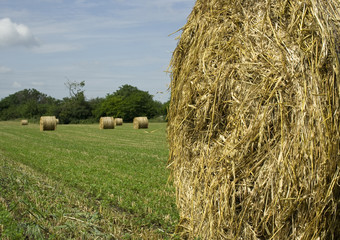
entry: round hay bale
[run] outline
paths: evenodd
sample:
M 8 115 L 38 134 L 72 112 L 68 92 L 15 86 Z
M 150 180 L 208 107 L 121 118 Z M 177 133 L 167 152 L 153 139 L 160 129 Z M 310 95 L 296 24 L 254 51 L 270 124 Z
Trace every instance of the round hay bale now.
M 177 229 L 182 238 L 219 239 L 336 239 L 340 237 L 339 197 L 340 135 L 339 131 L 340 97 L 339 63 L 340 49 L 340 26 L 339 1 L 301 0 L 282 0 L 270 1 L 258 0 L 242 1 L 220 0 L 198 0 L 189 16 L 171 60 L 171 98 L 168 117 L 169 163 L 176 191 L 180 220 Z
M 42 116 L 40 119 L 40 131 L 53 130 L 57 129 L 56 128 L 56 117 L 54 116 Z
M 148 118 L 146 117 L 135 117 L 133 120 L 133 128 L 135 129 L 148 128 Z
M 115 124 L 118 125 L 123 125 L 123 119 L 121 118 L 115 118 Z
M 21 120 L 21 125 L 28 125 L 28 120 Z
M 100 120 L 100 129 L 114 129 L 115 127 L 115 121 L 113 117 L 101 117 Z
M 56 124 L 59 124 L 59 119 L 56 119 Z

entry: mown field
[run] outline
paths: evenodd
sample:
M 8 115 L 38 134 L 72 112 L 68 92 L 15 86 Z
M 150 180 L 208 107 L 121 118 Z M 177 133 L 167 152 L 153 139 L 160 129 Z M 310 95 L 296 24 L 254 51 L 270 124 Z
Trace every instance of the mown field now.
M 149 123 L 149 129 L 136 130 L 128 123 L 111 130 L 100 130 L 98 124 L 78 125 L 58 125 L 56 131 L 39 132 L 39 124 L 31 124 L 24 126 L 14 122 L 0 122 L 0 238 L 5 239 L 69 239 L 165 239 L 175 238 L 172 234 L 178 218 L 175 202 L 175 191 L 168 179 L 170 174 L 166 168 L 168 153 L 165 123 Z

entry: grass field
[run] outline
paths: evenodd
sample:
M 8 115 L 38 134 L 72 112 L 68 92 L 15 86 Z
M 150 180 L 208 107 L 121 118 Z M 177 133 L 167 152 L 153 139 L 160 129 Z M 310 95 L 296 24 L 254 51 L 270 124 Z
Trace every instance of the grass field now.
M 165 123 L 151 123 L 148 129 L 134 130 L 132 124 L 127 123 L 112 130 L 99 130 L 99 124 L 79 125 L 58 125 L 56 131 L 39 132 L 39 124 L 31 124 L 22 127 L 18 122 L 0 122 L 0 234 L 3 239 L 21 239 L 25 237 L 32 239 L 77 239 L 81 238 L 90 239 L 166 239 L 173 238 L 172 232 L 178 220 L 178 214 L 176 209 L 174 189 L 168 181 L 169 172 L 166 168 L 168 153 Z

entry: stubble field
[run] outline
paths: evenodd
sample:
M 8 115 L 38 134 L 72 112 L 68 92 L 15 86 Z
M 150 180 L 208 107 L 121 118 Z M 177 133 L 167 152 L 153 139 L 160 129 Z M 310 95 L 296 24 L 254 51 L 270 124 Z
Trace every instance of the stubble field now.
M 20 239 L 26 237 L 30 239 L 97 239 L 160 239 L 173 238 L 172 232 L 178 220 L 178 215 L 175 203 L 175 191 L 168 179 L 170 172 L 166 169 L 168 152 L 166 136 L 166 123 L 149 123 L 149 129 L 134 130 L 131 123 L 124 124 L 113 129 L 100 130 L 98 124 L 78 125 L 58 125 L 56 130 L 40 132 L 38 124 L 30 124 L 26 126 L 20 126 L 19 122 L 0 122 L 0 236 L 4 239 Z

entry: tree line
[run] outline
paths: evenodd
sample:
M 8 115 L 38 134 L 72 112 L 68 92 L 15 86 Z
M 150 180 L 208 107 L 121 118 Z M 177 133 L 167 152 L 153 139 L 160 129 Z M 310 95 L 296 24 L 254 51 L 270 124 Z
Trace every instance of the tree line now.
M 10 120 L 22 118 L 33 119 L 37 120 L 42 116 L 52 115 L 57 117 L 61 123 L 65 124 L 74 123 L 85 123 L 98 122 L 99 118 L 103 116 L 110 116 L 123 118 L 125 122 L 131 122 L 135 116 L 147 116 L 149 119 L 158 117 L 161 119 L 166 116 L 169 102 L 163 103 L 153 100 L 153 96 L 147 92 L 140 90 L 136 87 L 129 85 L 123 85 L 117 91 L 102 98 L 86 99 L 83 88 L 86 82 L 73 82 L 67 81 L 66 85 L 69 91 L 69 97 L 66 97 L 61 100 L 51 97 L 34 89 L 26 89 L 19 91 L 4 98 L 0 102 L 0 120 Z

